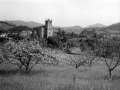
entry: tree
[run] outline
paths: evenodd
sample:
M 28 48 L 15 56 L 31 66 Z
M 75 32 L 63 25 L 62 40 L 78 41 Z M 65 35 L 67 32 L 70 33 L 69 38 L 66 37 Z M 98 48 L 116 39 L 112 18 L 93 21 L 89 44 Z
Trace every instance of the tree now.
M 89 71 L 94 63 L 95 64 L 99 59 L 100 61 L 100 58 L 96 56 L 96 53 L 92 51 L 89 50 L 89 51 L 80 52 L 82 53 L 80 54 L 82 59 L 83 60 L 85 65 L 89 67 Z M 79 65 L 78 66 L 79 68 Z
M 98 56 L 103 59 L 100 59 L 105 62 L 105 63 L 108 68 L 108 70 L 110 78 L 112 77 L 112 71 L 117 67 L 120 65 L 120 40 L 119 39 L 115 39 L 103 38 L 104 39 L 100 40 L 99 41 L 96 46 L 97 46 L 97 48 L 95 52 L 97 53 L 96 56 Z
M 20 68 L 22 68 L 24 66 L 26 69 L 26 71 L 30 71 L 34 65 L 35 65 L 41 61 L 41 63 L 43 59 L 44 61 L 44 57 L 47 56 L 49 58 L 53 58 L 52 56 L 48 55 L 44 49 L 45 48 L 42 48 L 39 41 L 35 39 L 31 40 L 32 39 L 26 39 L 28 38 L 24 39 L 20 41 L 17 42 L 13 41 L 9 41 L 4 47 L 5 54 L 6 58 L 10 63 L 15 64 Z
M 62 31 L 59 27 L 59 29 L 57 33 L 57 37 L 59 38 L 63 37 Z
M 66 36 L 66 33 L 63 29 L 62 32 L 62 36 Z
M 65 36 L 61 39 L 62 43 L 63 43 L 67 42 L 68 38 Z
M 62 45 L 61 39 L 56 37 L 48 37 L 47 40 L 47 44 L 50 45 L 51 45 L 56 48 L 60 48 Z

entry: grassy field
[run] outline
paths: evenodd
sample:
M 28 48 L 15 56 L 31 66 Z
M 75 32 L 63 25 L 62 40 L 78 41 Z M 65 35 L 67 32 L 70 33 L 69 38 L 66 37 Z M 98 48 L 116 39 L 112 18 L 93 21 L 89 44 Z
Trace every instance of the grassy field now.
M 102 62 L 98 62 L 92 66 L 92 67 L 89 72 L 89 70 L 88 67 L 86 67 L 80 66 L 76 71 L 74 67 L 75 66 L 69 65 L 69 62 L 72 60 L 78 60 L 80 59 L 80 55 L 76 55 L 66 54 L 64 52 L 56 50 L 57 51 L 49 49 L 48 52 L 49 53 L 55 56 L 56 56 L 56 58 L 60 59 L 59 65 L 55 65 L 41 64 L 37 64 L 37 65 L 33 67 L 32 71 L 28 73 L 25 70 L 25 68 L 19 69 L 17 66 L 8 64 L 0 64 L 0 90 L 120 90 L 120 85 L 119 87 L 120 81 L 120 69 L 119 67 L 115 69 L 112 73 L 113 73 L 113 76 L 111 80 L 109 78 L 108 71 L 106 65 Z M 80 51 L 76 48 L 74 50 L 78 52 Z
M 89 71 L 87 67 L 79 67 L 78 70 L 74 70 L 76 69 L 72 66 L 56 66 L 42 65 L 40 64 L 36 65 L 30 73 L 26 73 L 24 70 L 24 68 L 20 70 L 15 66 L 2 64 L 1 66 L 0 64 L 0 90 L 120 90 L 120 85 L 119 87 L 120 81 L 120 74 L 119 76 L 120 71 L 118 67 L 113 73 L 114 74 L 111 81 L 108 79 L 108 75 L 107 68 L 104 64 L 105 63 L 97 63 L 92 67 L 90 71 Z M 75 85 L 73 81 L 74 73 L 76 73 L 76 80 Z

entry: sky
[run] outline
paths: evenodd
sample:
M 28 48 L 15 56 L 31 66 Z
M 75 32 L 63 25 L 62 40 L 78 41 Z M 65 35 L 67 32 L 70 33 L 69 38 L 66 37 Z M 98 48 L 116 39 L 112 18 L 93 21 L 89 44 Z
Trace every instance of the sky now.
M 44 24 L 46 19 L 52 19 L 53 23 L 53 26 L 73 26 L 78 25 L 82 27 L 86 27 L 93 24 L 100 23 L 106 25 L 111 25 L 111 24 L 120 22 L 120 0 L 0 0 L 0 20 L 18 20 L 29 21 L 33 21 L 38 22 Z

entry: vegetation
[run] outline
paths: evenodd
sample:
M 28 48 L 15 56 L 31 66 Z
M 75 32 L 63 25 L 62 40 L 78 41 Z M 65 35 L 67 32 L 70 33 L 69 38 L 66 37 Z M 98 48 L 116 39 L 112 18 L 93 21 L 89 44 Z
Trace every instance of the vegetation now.
M 115 69 L 116 67 L 112 70 L 112 73 L 114 69 L 114 75 L 111 76 L 111 80 L 114 80 L 111 82 L 112 81 L 109 82 L 108 78 L 106 75 L 106 65 L 111 63 L 112 67 L 109 68 L 111 69 L 115 66 L 119 67 L 117 63 L 119 62 L 119 60 L 116 55 L 120 53 L 118 49 L 119 45 L 119 39 L 109 39 L 103 38 L 105 39 L 98 38 L 91 41 L 88 41 L 92 39 L 89 39 L 87 42 L 90 48 L 92 45 L 92 49 L 86 49 L 82 51 L 76 55 L 63 53 L 64 54 L 58 53 L 53 53 L 54 49 L 47 50 L 49 49 L 41 46 L 45 46 L 43 45 L 44 39 L 43 41 L 36 39 L 27 38 L 22 40 L 15 42 L 17 41 L 10 41 L 6 44 L 5 44 L 4 48 L 0 49 L 3 54 L 1 54 L 1 63 L 6 61 L 13 64 L 12 65 L 12 66 L 4 64 L 0 64 L 0 80 L 3 82 L 0 82 L 0 89 L 5 90 L 8 86 L 9 90 L 16 90 L 14 89 L 23 90 L 74 90 L 89 90 L 93 89 L 98 90 L 116 90 L 116 88 L 120 88 L 118 84 L 119 84 L 119 75 Z M 64 64 L 58 64 L 54 66 L 45 65 L 41 62 L 48 61 L 49 63 L 49 59 L 59 60 L 59 62 Z M 32 71 L 28 74 L 26 74 L 22 71 L 24 66 L 27 71 Z M 73 62 L 74 68 L 72 68 L 71 64 L 69 64 Z M 16 64 L 20 69 L 20 70 L 16 69 Z M 63 59 L 61 58 L 55 57 L 58 56 L 64 57 Z M 89 70 L 86 68 L 89 67 Z M 4 69 L 8 69 L 9 70 L 4 70 Z M 114 57 L 114 59 L 112 58 L 110 57 Z M 38 64 L 42 63 L 42 65 Z M 113 48 L 112 46 L 114 46 L 114 49 Z M 118 50 L 114 51 L 116 49 Z M 2 77 L 4 76 L 5 78 Z M 107 60 L 107 64 L 106 63 Z
M 47 43 L 49 47 L 60 48 L 62 44 L 61 39 L 56 37 L 48 37 L 47 39 Z
M 88 65 L 91 67 L 91 63 L 94 62 L 94 59 L 97 58 L 103 61 L 104 63 L 105 61 L 105 63 L 108 68 L 108 70 L 110 78 L 112 77 L 112 71 L 120 65 L 120 59 L 119 57 L 120 51 L 119 47 L 120 49 L 120 39 L 118 38 L 111 38 L 97 37 L 99 38 L 95 38 L 91 40 L 92 39 L 87 39 L 86 42 L 83 42 L 82 40 L 81 47 L 81 48 L 83 52 L 87 52 L 87 54 L 83 54 L 88 56 L 86 57 L 88 57 L 87 60 L 90 61 Z M 87 56 L 83 56 L 85 57 Z M 86 59 L 85 60 L 86 62 Z M 90 59 L 92 60 L 89 60 Z
M 105 38 L 101 36 L 101 37 L 96 34 L 94 36 L 90 37 L 83 37 L 79 40 L 78 44 L 80 43 L 79 47 L 75 45 L 75 43 L 74 42 L 70 43 L 70 40 L 77 40 L 73 38 L 77 38 L 78 36 L 73 33 L 67 33 L 64 31 L 60 30 L 56 33 L 58 34 L 54 37 L 50 37 L 46 39 L 41 39 L 28 37 L 21 40 L 17 40 L 11 39 L 2 47 L 0 49 L 0 90 L 7 90 L 9 87 L 9 90 L 17 90 L 15 89 L 22 90 L 120 90 L 119 83 L 120 76 L 119 75 L 120 55 L 120 39 L 115 37 L 113 38 Z M 64 43 L 66 46 L 66 51 L 69 53 L 66 53 L 62 50 Z M 71 53 L 75 48 L 79 49 L 79 52 L 75 53 Z M 23 73 L 27 71 L 28 72 L 29 70 L 29 73 Z M 23 71 L 24 67 L 26 71 Z M 69 38 L 70 35 L 72 39 Z M 106 72 L 106 68 L 107 70 L 109 72 Z M 107 73 L 109 77 L 106 75 Z
M 112 75 L 112 71 L 120 65 L 120 40 L 118 38 L 114 39 L 115 38 L 110 39 L 106 38 L 105 39 L 103 38 L 102 42 L 100 39 L 98 42 L 96 46 L 97 46 L 97 51 L 96 49 L 97 56 L 98 56 L 104 59 L 105 60 L 103 60 L 108 68 L 109 74 L 111 79 Z
M 10 41 L 6 44 L 4 46 L 2 49 L 2 50 L 4 53 L 4 58 L 10 62 L 10 63 L 15 64 L 20 68 L 22 68 L 23 65 L 26 69 L 26 71 L 27 71 L 31 70 L 34 65 L 39 63 L 42 59 L 42 58 L 46 56 L 49 57 L 51 57 L 46 54 L 45 55 L 45 51 L 41 46 L 38 40 L 34 39 L 33 40 L 29 38 L 27 38 L 17 42 L 13 41 Z

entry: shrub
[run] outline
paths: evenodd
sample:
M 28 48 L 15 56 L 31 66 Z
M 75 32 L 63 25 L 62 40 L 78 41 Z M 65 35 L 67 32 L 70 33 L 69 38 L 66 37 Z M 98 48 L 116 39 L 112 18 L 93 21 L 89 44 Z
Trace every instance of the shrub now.
M 60 39 L 56 37 L 48 37 L 47 39 L 47 43 L 49 47 L 50 45 L 57 48 L 60 48 L 62 45 L 61 39 Z

